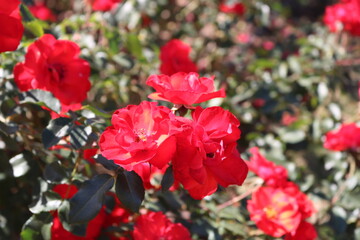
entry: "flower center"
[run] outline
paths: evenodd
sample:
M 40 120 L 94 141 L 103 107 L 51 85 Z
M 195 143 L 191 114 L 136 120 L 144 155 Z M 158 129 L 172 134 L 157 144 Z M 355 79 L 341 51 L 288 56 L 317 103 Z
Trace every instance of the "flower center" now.
M 65 70 L 63 65 L 61 64 L 57 64 L 57 63 L 55 64 L 50 64 L 48 67 L 48 69 L 54 80 L 57 82 L 61 81 L 64 78 L 65 74 Z
M 146 141 L 148 137 L 146 133 L 145 129 L 136 129 L 138 130 L 134 130 L 134 134 L 136 135 L 135 140 L 135 142 L 140 142 L 140 141 L 144 142 Z
M 277 213 L 275 209 L 276 208 L 274 208 L 270 206 L 266 207 L 262 210 L 265 212 L 266 216 L 268 219 L 272 219 L 276 217 Z

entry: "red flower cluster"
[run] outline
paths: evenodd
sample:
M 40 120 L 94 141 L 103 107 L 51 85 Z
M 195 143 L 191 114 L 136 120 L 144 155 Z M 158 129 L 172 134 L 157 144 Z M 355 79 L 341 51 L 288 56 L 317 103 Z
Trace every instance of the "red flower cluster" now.
M 245 6 L 241 3 L 237 3 L 229 4 L 223 2 L 219 4 L 219 9 L 221 12 L 235 14 L 240 15 L 240 16 L 244 14 L 245 10 Z
M 120 203 L 116 197 L 114 197 L 116 204 L 111 213 L 106 213 L 104 208 L 101 209 L 97 216 L 88 223 L 86 231 L 86 235 L 83 237 L 78 236 L 66 230 L 62 225 L 59 217 L 57 212 L 53 213 L 54 218 L 53 223 L 51 229 L 51 240 L 65 240 L 63 239 L 71 240 L 89 240 L 96 239 L 100 236 L 102 229 L 112 226 L 118 226 L 119 224 L 128 222 L 128 219 L 130 215 L 127 211 L 120 207 Z M 54 186 L 53 191 L 59 194 L 62 199 L 70 199 L 75 195 L 78 190 L 74 185 L 62 184 Z M 113 239 L 118 239 L 117 237 Z M 111 234 L 109 237 L 111 238 Z
M 246 178 L 248 170 L 247 166 L 236 149 L 236 142 L 240 137 L 239 122 L 234 115 L 220 107 L 212 107 L 204 109 L 200 107 L 194 108 L 190 106 L 192 119 L 176 116 L 166 107 L 158 106 L 154 103 L 144 101 L 138 106 L 132 105 L 116 111 L 112 117 L 112 126 L 108 127 L 100 137 L 100 149 L 104 157 L 110 159 L 127 170 L 134 170 L 148 182 L 150 173 L 147 169 L 150 163 L 161 171 L 165 171 L 166 166 L 172 162 L 175 181 L 181 183 L 194 199 L 201 199 L 215 192 L 219 184 L 225 187 L 232 184 L 241 185 Z M 198 78 L 197 73 L 177 73 L 170 77 L 163 75 L 150 77 L 147 82 L 159 91 L 151 96 L 155 99 L 170 101 L 174 103 L 188 105 L 208 100 L 212 98 L 225 95 L 223 90 L 213 93 L 213 78 Z
M 340 3 L 327 7 L 325 12 L 324 21 L 326 25 L 328 25 L 329 29 L 333 32 L 335 32 L 343 29 L 344 30 L 355 36 L 360 36 L 360 0 L 341 0 Z
M 345 124 L 341 125 L 339 129 L 332 131 L 328 132 L 326 135 L 325 141 L 324 143 L 324 147 L 330 150 L 337 151 L 343 151 L 351 149 L 355 149 L 360 147 L 360 127 L 358 126 L 354 123 L 349 123 L 351 124 Z
M 310 217 L 315 211 L 312 203 L 296 184 L 287 180 L 288 173 L 285 168 L 278 166 L 264 158 L 259 152 L 257 148 L 251 148 L 253 155 L 248 164 L 250 169 L 260 177 L 264 179 L 266 186 L 261 187 L 252 194 L 252 199 L 248 201 L 248 210 L 250 213 L 250 217 L 262 231 L 271 236 L 276 237 L 280 237 L 284 235 L 287 240 L 292 240 L 301 239 L 312 240 L 316 238 L 317 234 L 315 228 L 309 223 L 304 220 Z
M 28 50 L 25 56 L 25 62 L 16 64 L 14 68 L 14 74 L 15 82 L 21 91 L 25 91 L 33 89 L 40 89 L 52 92 L 53 95 L 60 100 L 64 112 L 69 109 L 75 109 L 71 106 L 81 106 L 80 103 L 86 99 L 87 93 L 90 89 L 91 85 L 89 80 L 90 70 L 88 62 L 80 58 L 80 48 L 73 42 L 65 40 L 56 40 L 51 34 L 45 34 L 40 38 L 29 46 Z
M 178 72 L 187 72 L 185 73 L 193 72 L 197 72 L 197 67 L 194 62 L 190 61 L 189 55 L 191 51 L 191 47 L 182 41 L 177 39 L 173 39 L 163 46 L 161 47 L 160 56 L 161 63 L 160 70 L 162 74 L 170 75 L 174 74 Z
M 0 0 L 0 52 L 12 51 L 16 50 L 19 44 L 23 34 L 24 28 L 21 21 L 20 13 L 19 9 L 20 1 L 18 0 L 10 0 L 12 1 L 4 0 Z
M 225 97 L 225 93 L 224 88 L 218 91 L 214 91 L 214 77 L 209 78 L 205 77 L 200 77 L 200 79 L 198 74 L 193 72 L 189 73 L 180 72 L 170 76 L 164 75 L 152 75 L 147 79 L 146 84 L 154 88 L 156 92 L 149 95 L 148 97 L 155 100 L 159 100 L 168 101 L 177 104 L 189 105 L 196 104 L 209 100 L 213 98 L 221 97 Z
M 116 7 L 122 0 L 96 0 L 92 1 L 92 9 L 95 11 L 101 11 L 106 12 L 104 11 L 109 11 Z
M 36 4 L 32 6 L 29 7 L 30 12 L 37 18 L 41 20 L 48 21 L 56 21 L 56 17 L 53 13 L 44 3 L 39 3 L 41 4 Z
M 147 214 L 139 216 L 135 221 L 134 230 L 132 235 L 134 240 L 156 240 L 160 239 L 177 240 L 190 240 L 191 238 L 189 231 L 185 227 L 179 223 L 173 223 L 161 212 L 148 212 Z

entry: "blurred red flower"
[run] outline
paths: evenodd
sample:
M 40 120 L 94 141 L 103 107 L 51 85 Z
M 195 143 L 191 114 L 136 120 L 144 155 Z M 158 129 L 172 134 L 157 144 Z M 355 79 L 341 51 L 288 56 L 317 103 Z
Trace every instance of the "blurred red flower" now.
M 342 0 L 337 4 L 333 5 L 326 8 L 324 19 L 324 23 L 329 27 L 330 31 L 335 32 L 343 29 L 344 30 L 355 36 L 360 36 L 360 0 Z
M 116 7 L 122 0 L 93 0 L 92 5 L 92 9 L 95 11 L 109 11 Z
M 317 234 L 316 230 L 312 224 L 305 221 L 301 221 L 299 225 L 295 232 L 286 234 L 285 239 L 286 240 L 313 240 L 317 238 Z
M 14 67 L 14 76 L 15 82 L 21 91 L 26 91 L 32 89 L 40 89 L 50 91 L 55 97 L 59 99 L 62 105 L 63 109 L 72 108 L 71 106 L 65 106 L 80 103 L 86 99 L 87 93 L 90 89 L 91 85 L 89 80 L 90 70 L 88 62 L 80 58 L 80 48 L 73 42 L 65 40 L 56 40 L 51 34 L 45 34 L 29 46 L 28 50 L 25 56 L 25 62 L 19 63 Z
M 237 3 L 229 4 L 223 2 L 219 4 L 219 9 L 221 12 L 235 14 L 240 15 L 240 16 L 244 14 L 245 10 L 245 6 L 241 3 Z
M 277 165 L 273 162 L 267 160 L 264 156 L 260 154 L 258 147 L 254 147 L 249 150 L 252 154 L 249 161 L 247 163 L 249 170 L 253 172 L 263 179 L 268 185 L 281 185 L 282 183 L 287 181 L 288 175 L 287 171 L 283 166 L 279 166 Z
M 239 122 L 234 115 L 220 107 L 212 107 L 204 109 L 198 106 L 192 114 L 193 120 L 178 117 L 179 125 L 179 132 L 176 136 L 177 140 L 176 153 L 173 159 L 174 178 L 179 181 L 194 199 L 201 199 L 215 192 L 219 184 L 224 187 L 232 184 L 241 185 L 246 178 L 248 170 L 247 166 L 236 149 L 236 142 L 240 137 Z
M 48 21 L 56 21 L 56 17 L 53 13 L 44 3 L 40 3 L 29 7 L 30 12 L 37 18 L 41 20 Z
M 348 124 L 342 124 L 338 129 L 328 132 L 325 137 L 324 147 L 330 150 L 337 151 L 342 151 L 360 147 L 360 127 L 359 127 L 354 123 L 350 123 Z
M 12 1 L 4 0 L 0 0 L 0 52 L 12 51 L 16 50 L 21 40 L 23 34 L 24 28 L 21 21 L 20 13 L 19 9 L 20 1 L 18 0 L 10 0 Z
M 147 214 L 139 216 L 136 220 L 134 227 L 133 236 L 134 240 L 156 240 L 160 239 L 175 240 L 190 240 L 191 238 L 190 233 L 182 224 L 178 223 L 173 223 L 161 212 L 148 212 Z
M 160 71 L 163 74 L 170 75 L 174 74 L 178 72 L 187 72 L 185 73 L 194 72 L 198 71 L 196 64 L 188 57 L 191 51 L 191 47 L 182 41 L 177 39 L 173 39 L 160 48 L 160 58 L 161 62 Z
M 252 198 L 248 203 L 247 207 L 250 214 L 251 220 L 255 222 L 258 227 L 267 234 L 274 237 L 280 237 L 286 234 L 294 235 L 299 227 L 302 220 L 309 217 L 315 211 L 311 202 L 298 188 L 295 184 L 289 182 L 289 186 L 285 187 L 273 187 L 269 186 L 260 188 L 253 193 Z
M 215 92 L 214 83 L 214 77 L 206 78 L 208 77 L 201 77 L 196 73 L 188 73 L 180 72 L 170 76 L 164 75 L 152 75 L 147 79 L 146 84 L 154 88 L 156 92 L 149 95 L 148 97 L 155 100 L 159 100 L 168 101 L 175 104 L 191 105 L 207 101 L 213 98 L 225 97 L 225 90 L 223 89 Z
M 159 168 L 163 168 L 171 159 L 175 151 L 175 137 L 170 135 L 171 125 L 171 118 L 174 116 L 168 108 L 161 106 L 157 106 L 157 103 L 144 101 L 139 105 L 130 105 L 125 108 L 120 109 L 115 112 L 112 117 L 112 125 L 105 130 L 101 136 L 99 144 L 102 155 L 128 170 L 132 170 L 134 165 L 144 162 L 148 162 Z

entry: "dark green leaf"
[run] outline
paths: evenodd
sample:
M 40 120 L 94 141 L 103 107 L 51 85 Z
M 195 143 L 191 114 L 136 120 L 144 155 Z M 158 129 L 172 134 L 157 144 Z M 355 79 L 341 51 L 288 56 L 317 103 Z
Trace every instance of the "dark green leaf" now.
M 145 195 L 145 188 L 144 190 L 142 179 L 133 171 L 129 172 L 127 171 L 123 171 L 118 173 L 116 181 L 115 189 L 118 197 L 122 204 L 129 210 L 133 212 L 138 212 Z
M 75 125 L 70 132 L 70 142 L 72 146 L 76 149 L 78 149 L 86 145 L 86 144 L 89 140 L 89 136 L 91 135 L 92 131 L 91 126 L 87 126 L 87 127 Z
M 41 106 L 45 106 L 51 109 L 56 112 L 60 112 L 61 106 L 59 100 L 54 97 L 50 92 L 37 89 L 35 89 L 23 93 L 19 96 L 20 98 L 20 103 L 34 103 Z
M 161 183 L 162 190 L 163 192 L 166 191 L 173 185 L 174 181 L 173 171 L 172 166 L 171 166 L 167 168 L 165 174 L 163 176 Z
M 24 22 L 28 22 L 36 20 L 36 19 L 29 10 L 27 6 L 25 4 L 21 4 L 20 6 L 20 10 L 22 18 L 22 19 Z
M 120 168 L 118 164 L 117 166 L 113 161 L 114 160 L 109 160 L 104 157 L 100 154 L 98 154 L 98 155 L 94 157 L 95 161 L 99 163 L 105 167 L 106 169 L 111 170 L 118 170 L 116 169 Z
M 49 124 L 42 134 L 42 140 L 45 147 L 45 148 L 49 148 L 55 145 L 59 142 L 61 138 L 69 134 L 70 130 L 73 125 L 72 120 L 69 118 L 65 118 L 61 117 L 56 119 L 51 120 Z
M 92 219 L 97 215 L 100 210 L 102 206 L 104 195 L 114 184 L 114 178 L 107 174 L 102 174 L 96 176 L 90 180 L 86 182 L 82 188 L 78 191 L 70 201 L 70 205 L 69 220 L 70 223 L 83 223 L 87 222 Z
M 47 165 L 45 168 L 44 173 L 44 177 L 47 181 L 56 183 L 60 183 L 64 178 L 67 178 L 67 173 L 64 169 L 59 163 L 59 162 L 56 161 L 52 163 Z

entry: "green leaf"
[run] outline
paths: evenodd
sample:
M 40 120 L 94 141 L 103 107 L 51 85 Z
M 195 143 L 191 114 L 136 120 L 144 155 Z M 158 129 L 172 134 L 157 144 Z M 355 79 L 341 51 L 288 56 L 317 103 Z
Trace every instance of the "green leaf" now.
M 120 168 L 120 166 L 114 163 L 113 160 L 109 160 L 104 157 L 100 154 L 98 154 L 98 155 L 94 157 L 95 161 L 98 163 L 99 163 L 105 167 L 106 169 L 111 170 L 116 170 Z
M 10 165 L 11 164 L 13 171 L 14 178 L 15 177 L 20 177 L 26 174 L 30 169 L 30 167 L 27 160 L 27 156 L 26 156 L 22 153 L 12 157 L 9 161 Z
M 84 183 L 84 185 L 70 200 L 69 223 L 83 223 L 87 222 L 92 219 L 97 215 L 101 208 L 103 203 L 104 194 L 113 186 L 114 182 L 114 178 L 107 174 L 102 174 L 96 176 L 90 180 Z
M 142 180 L 134 171 L 129 172 L 127 171 L 123 171 L 118 173 L 116 180 L 115 191 L 116 189 L 116 194 L 119 199 L 124 206 L 129 210 L 133 212 L 138 212 L 145 195 L 145 191 Z
M 84 109 L 85 109 L 90 111 L 94 113 L 95 115 L 100 116 L 106 118 L 111 118 L 112 115 L 102 111 L 94 107 L 89 105 L 86 105 L 81 108 Z
M 41 106 L 45 106 L 56 112 L 60 112 L 61 106 L 59 100 L 54 97 L 50 92 L 37 89 L 35 89 L 23 93 L 19 96 L 20 100 L 20 103 L 34 103 Z
M 168 190 L 174 183 L 174 179 L 172 166 L 171 166 L 167 168 L 165 174 L 163 176 L 161 183 L 162 191 L 164 192 Z
M 33 20 L 35 21 L 25 22 L 24 24 L 25 28 L 35 35 L 35 36 L 40 37 L 43 35 L 44 35 L 44 31 L 41 23 L 39 20 Z
M 76 149 L 78 149 L 86 145 L 89 140 L 90 135 L 91 137 L 92 130 L 91 126 L 84 127 L 84 126 L 75 125 L 71 130 L 70 133 L 70 142 L 72 146 Z
M 70 130 L 73 125 L 72 120 L 69 118 L 60 117 L 52 120 L 50 122 L 46 129 L 45 128 L 42 134 L 42 140 L 45 148 L 49 148 L 55 145 L 59 142 L 61 138 L 69 134 Z
M 136 34 L 128 34 L 127 37 L 126 45 L 128 49 L 131 53 L 134 56 L 140 60 L 144 60 L 144 58 L 142 50 L 142 45 Z
M 59 183 L 64 179 L 68 177 L 68 175 L 64 168 L 59 164 L 60 163 L 56 161 L 49 164 L 45 167 L 44 173 L 44 177 L 48 182 L 55 183 Z
M 20 10 L 22 18 L 22 21 L 26 23 L 26 22 L 30 22 L 36 20 L 36 19 L 32 14 L 28 8 L 25 4 L 21 4 L 20 6 Z

